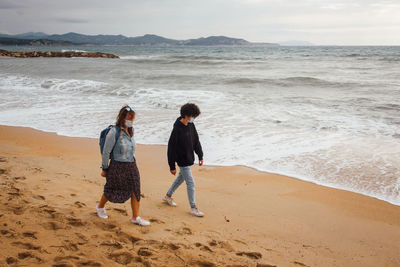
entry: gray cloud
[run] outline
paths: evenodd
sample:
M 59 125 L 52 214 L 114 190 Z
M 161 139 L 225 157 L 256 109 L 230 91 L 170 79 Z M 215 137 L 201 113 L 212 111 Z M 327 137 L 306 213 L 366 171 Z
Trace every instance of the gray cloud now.
M 70 18 L 56 18 L 55 21 L 63 23 L 79 23 L 77 24 L 84 23 L 89 23 L 89 20 L 84 19 Z
M 379 45 L 400 44 L 400 2 L 393 0 L 301 0 L 204 0 L 200 1 L 188 0 L 149 0 L 145 1 L 133 0 L 119 0 L 118 2 L 106 0 L 68 0 L 18 0 L 18 7 L 10 1 L 0 0 L 0 32 L 17 33 L 32 31 L 42 31 L 48 33 L 63 33 L 72 31 L 87 34 L 123 34 L 129 36 L 136 36 L 148 33 L 158 34 L 169 38 L 182 39 L 213 35 L 224 35 L 243 38 L 251 41 L 270 42 L 276 42 L 288 40 L 304 40 L 319 44 L 355 45 L 359 44 L 372 45 Z
M 23 7 L 22 5 L 18 4 L 14 3 L 16 2 L 6 1 L 2 0 L 0 3 L 0 9 L 17 9 Z

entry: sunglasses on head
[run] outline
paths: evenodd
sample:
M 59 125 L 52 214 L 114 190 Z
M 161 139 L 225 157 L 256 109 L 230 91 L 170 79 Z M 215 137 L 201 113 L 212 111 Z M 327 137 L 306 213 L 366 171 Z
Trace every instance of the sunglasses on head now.
M 129 111 L 133 110 L 129 107 L 126 107 L 125 110 L 129 112 Z

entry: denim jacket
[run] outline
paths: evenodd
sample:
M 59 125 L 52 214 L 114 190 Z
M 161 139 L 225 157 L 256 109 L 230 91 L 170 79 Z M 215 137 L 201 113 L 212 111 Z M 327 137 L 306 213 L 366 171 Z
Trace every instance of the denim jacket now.
M 136 143 L 134 137 L 130 137 L 127 132 L 123 129 L 120 130 L 120 135 L 116 143 L 116 125 L 107 134 L 103 150 L 102 157 L 102 169 L 104 170 L 108 169 L 109 165 L 109 161 L 110 155 L 112 152 L 111 158 L 116 161 L 125 162 L 134 162 L 135 160 L 134 154 L 136 147 Z

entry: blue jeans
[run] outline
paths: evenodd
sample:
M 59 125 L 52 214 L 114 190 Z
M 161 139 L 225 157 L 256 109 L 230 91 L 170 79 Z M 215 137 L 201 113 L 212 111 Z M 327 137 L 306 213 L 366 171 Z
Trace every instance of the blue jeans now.
M 190 206 L 192 207 L 196 207 L 195 196 L 195 185 L 193 177 L 191 171 L 190 166 L 185 166 L 187 167 L 180 167 L 180 169 L 179 173 L 177 177 L 169 189 L 167 194 L 172 197 L 172 195 L 176 190 L 183 182 L 184 181 L 186 182 L 187 190 L 188 197 Z

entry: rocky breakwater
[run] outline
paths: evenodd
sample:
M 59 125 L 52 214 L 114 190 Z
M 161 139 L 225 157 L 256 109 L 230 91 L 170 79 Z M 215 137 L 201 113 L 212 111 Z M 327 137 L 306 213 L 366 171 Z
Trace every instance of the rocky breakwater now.
M 46 51 L 42 52 L 40 51 L 22 52 L 15 52 L 4 50 L 0 50 L 0 57 L 11 57 L 22 58 L 43 57 L 65 57 L 69 58 L 74 57 L 79 57 L 100 58 L 120 58 L 116 55 L 108 53 L 96 52 L 77 52 L 73 51 L 59 52 Z

